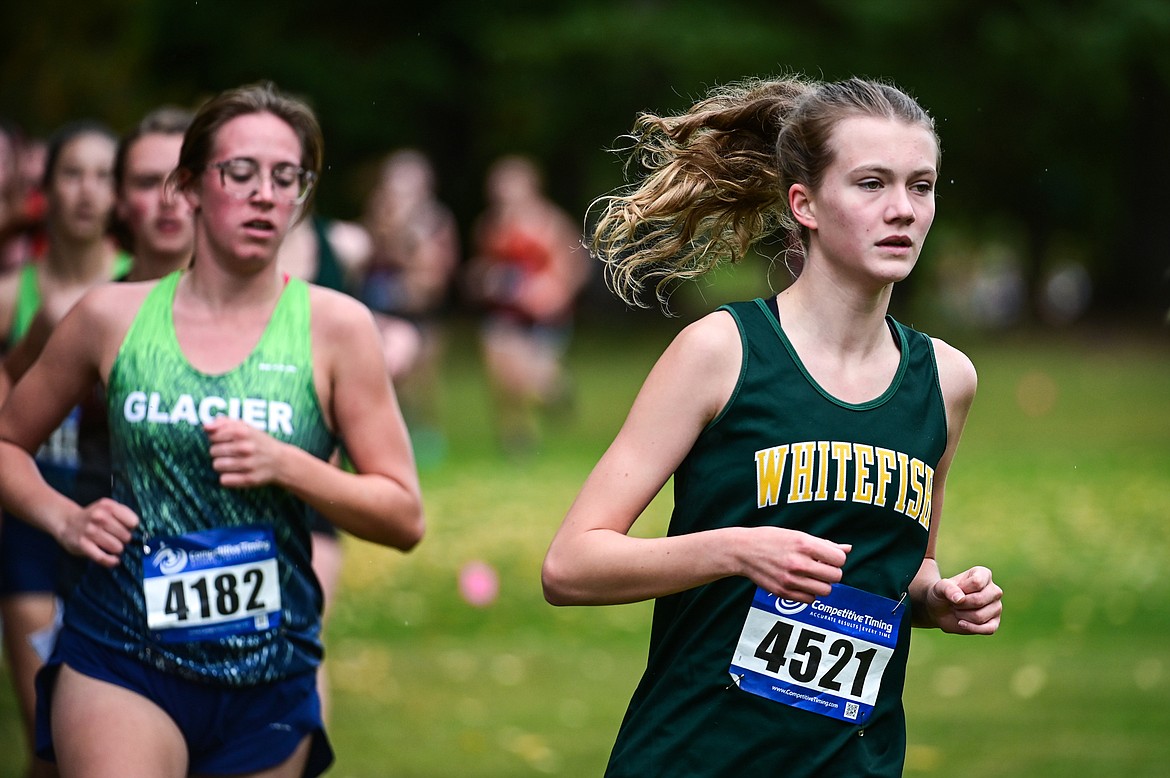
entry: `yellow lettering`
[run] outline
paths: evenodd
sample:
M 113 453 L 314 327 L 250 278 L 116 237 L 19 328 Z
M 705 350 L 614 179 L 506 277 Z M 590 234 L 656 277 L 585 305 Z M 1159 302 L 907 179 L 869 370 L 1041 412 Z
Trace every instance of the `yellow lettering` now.
M 910 481 L 910 488 L 914 495 L 906 507 L 906 515 L 913 519 L 918 519 L 923 505 L 923 486 L 922 481 L 925 465 L 921 460 L 915 458 L 911 460 Z
M 792 466 L 790 491 L 788 503 L 808 502 L 812 500 L 812 486 L 815 448 L 815 442 L 804 442 L 792 444 Z
M 756 452 L 758 498 L 757 507 L 761 508 L 778 504 L 781 485 L 789 450 L 789 445 L 782 445 Z
M 924 465 L 925 481 L 924 491 L 925 491 L 924 503 L 920 511 L 919 522 L 925 529 L 929 530 L 932 518 L 933 468 Z
M 887 489 L 892 480 L 892 472 L 896 465 L 897 455 L 894 451 L 883 448 L 876 448 L 877 470 L 876 492 L 874 498 L 874 504 L 880 507 L 885 506 L 887 499 Z
M 852 444 L 845 442 L 833 442 L 831 446 L 833 459 L 836 463 L 837 479 L 836 488 L 834 494 L 834 501 L 845 501 L 847 497 L 847 472 L 846 463 L 852 459 Z
M 898 463 L 899 484 L 898 495 L 894 510 L 900 512 L 904 513 L 906 508 L 909 462 L 909 458 L 907 454 L 898 451 L 897 455 Z
M 855 476 L 853 500 L 857 502 L 866 503 L 873 503 L 873 484 L 869 481 L 870 467 L 875 460 L 874 446 L 859 444 L 854 444 L 855 456 Z
M 828 499 L 828 493 L 827 488 L 828 480 L 830 443 L 826 441 L 819 441 L 817 444 L 818 458 L 817 487 L 815 500 L 820 501 L 824 501 Z

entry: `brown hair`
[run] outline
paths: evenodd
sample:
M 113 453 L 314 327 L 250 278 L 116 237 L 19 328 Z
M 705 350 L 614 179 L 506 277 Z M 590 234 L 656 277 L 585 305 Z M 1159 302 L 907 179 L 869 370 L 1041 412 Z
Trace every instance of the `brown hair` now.
M 781 229 L 787 235 L 788 252 L 802 258 L 810 237 L 789 212 L 786 192 L 796 182 L 815 190 L 832 161 L 831 132 L 841 120 L 854 116 L 874 116 L 923 125 L 934 134 L 934 121 L 911 97 L 892 85 L 857 78 L 831 83 L 813 82 L 797 77 L 767 80 L 751 79 L 719 87 L 680 116 L 663 116 L 644 112 L 635 121 L 626 169 L 640 167 L 645 176 L 626 192 L 597 199 L 603 211 L 593 230 L 592 252 L 606 264 L 606 283 L 627 304 L 648 307 L 641 297 L 649 286 L 664 309 L 671 290 L 680 282 L 700 277 L 722 263 L 737 263 L 760 239 Z
M 228 122 L 238 117 L 255 113 L 269 113 L 283 120 L 297 135 L 302 147 L 301 166 L 316 176 L 320 175 L 323 164 L 323 137 L 316 115 L 305 101 L 282 92 L 271 82 L 266 81 L 225 91 L 200 106 L 184 136 L 178 166 L 172 176 L 172 184 L 182 189 L 206 169 L 209 163 L 217 133 Z M 301 219 L 310 212 L 315 193 L 315 186 L 300 209 Z
M 138 124 L 120 139 L 115 159 L 114 176 L 116 189 L 120 192 L 124 183 L 126 161 L 130 148 L 142 137 L 153 134 L 170 135 L 183 135 L 191 125 L 194 113 L 186 109 L 173 106 L 162 106 L 145 115 Z

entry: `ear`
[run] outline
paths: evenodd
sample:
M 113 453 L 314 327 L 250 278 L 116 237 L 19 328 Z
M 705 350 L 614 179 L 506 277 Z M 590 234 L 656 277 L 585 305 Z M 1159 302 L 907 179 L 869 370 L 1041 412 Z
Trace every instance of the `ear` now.
M 198 210 L 201 203 L 201 188 L 198 183 L 192 181 L 193 175 L 185 169 L 177 172 L 176 177 L 173 183 L 168 181 L 166 185 L 172 188 L 170 196 L 181 196 L 187 201 L 193 212 Z
M 790 209 L 796 221 L 802 226 L 813 231 L 817 228 L 817 222 L 815 214 L 815 205 L 809 188 L 802 184 L 794 184 L 789 188 L 788 197 Z

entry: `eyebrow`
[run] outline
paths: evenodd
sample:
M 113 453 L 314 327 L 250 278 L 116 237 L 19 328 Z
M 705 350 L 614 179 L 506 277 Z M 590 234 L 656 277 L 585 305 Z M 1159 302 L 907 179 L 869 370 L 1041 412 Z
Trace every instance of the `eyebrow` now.
M 896 175 L 894 170 L 885 166 L 877 164 L 863 164 L 850 171 L 855 174 L 869 172 L 891 177 Z M 937 176 L 938 172 L 936 168 L 932 166 L 915 170 L 910 173 L 911 178 L 919 177 L 927 175 Z

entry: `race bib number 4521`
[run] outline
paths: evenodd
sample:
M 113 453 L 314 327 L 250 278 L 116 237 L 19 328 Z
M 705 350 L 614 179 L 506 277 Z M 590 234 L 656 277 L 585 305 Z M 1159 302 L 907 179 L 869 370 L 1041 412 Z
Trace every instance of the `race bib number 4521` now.
M 163 538 L 154 538 L 143 565 L 143 587 L 149 628 L 164 642 L 200 641 L 267 630 L 279 625 L 281 612 L 281 595 L 274 537 L 271 526 L 254 526 L 216 529 Z
M 852 723 L 864 723 L 872 713 L 885 669 L 896 645 L 902 613 L 897 602 L 837 583 L 828 596 L 808 604 L 782 599 L 757 587 L 729 670 L 737 686 L 746 691 L 780 703 Z

